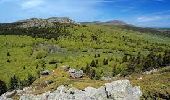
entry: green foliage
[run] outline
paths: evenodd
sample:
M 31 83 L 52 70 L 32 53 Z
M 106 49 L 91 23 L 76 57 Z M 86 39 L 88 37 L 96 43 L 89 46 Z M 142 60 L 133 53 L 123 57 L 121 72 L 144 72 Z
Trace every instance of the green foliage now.
M 10 77 L 14 77 L 14 73 L 20 80 L 19 84 L 27 84 L 28 73 L 35 77 L 39 77 L 38 73 L 44 69 L 53 70 L 58 67 L 64 65 L 68 65 L 74 68 L 78 69 L 82 68 L 89 77 L 91 74 L 91 69 L 95 70 L 95 77 L 92 79 L 98 79 L 102 76 L 113 76 L 127 72 L 126 76 L 134 72 L 140 72 L 145 70 L 148 68 L 147 70 L 158 67 L 162 65 L 164 66 L 168 65 L 169 53 L 163 51 L 168 51 L 170 48 L 170 38 L 156 35 L 152 35 L 147 33 L 141 33 L 137 31 L 129 30 L 118 27 L 113 26 L 93 25 L 88 25 L 84 26 L 78 25 L 61 25 L 63 26 L 58 25 L 57 28 L 39 28 L 17 29 L 13 29 L 6 31 L 7 27 L 4 28 L 0 27 L 0 34 L 7 34 L 5 35 L 0 35 L 0 80 L 4 81 L 9 87 L 10 81 Z M 155 65 L 153 62 L 152 66 L 148 67 L 149 61 L 152 61 L 151 56 L 147 57 L 150 52 L 155 52 L 154 56 L 156 57 L 157 67 L 153 66 Z M 114 71 L 113 65 L 117 65 L 116 66 Z M 60 28 L 64 26 L 66 28 Z M 27 34 L 29 36 L 23 36 Z M 123 56 L 127 55 L 127 57 Z M 140 52 L 140 54 L 137 53 Z
M 93 59 L 90 65 L 92 67 L 97 67 L 97 61 L 96 63 Z
M 114 66 L 112 70 L 112 75 L 113 77 L 117 75 L 116 68 L 116 66 Z
M 48 54 L 44 51 L 39 51 L 35 53 L 36 60 L 37 59 L 41 59 L 46 57 L 47 55 Z
M 153 68 L 158 66 L 156 60 L 156 56 L 152 51 L 146 58 L 146 60 L 144 64 L 144 70 L 151 70 Z
M 37 79 L 33 76 L 34 75 L 28 74 L 27 82 L 28 80 L 27 84 L 30 85 Z
M 18 76 L 17 78 L 15 74 L 12 78 L 11 76 L 10 82 L 9 86 L 10 84 L 9 89 L 12 90 L 20 88 L 19 87 L 19 81 Z
M 104 65 L 108 65 L 108 59 L 105 59 L 104 57 L 103 64 Z
M 155 72 L 151 74 L 137 74 L 131 75 L 131 76 L 130 80 L 133 85 L 141 86 L 140 87 L 141 89 L 143 94 L 141 98 L 142 100 L 146 100 L 151 99 L 151 100 L 155 99 L 160 100 L 169 100 L 170 98 L 170 89 L 168 80 L 167 80 L 170 76 L 170 66 L 162 68 L 161 68 L 157 71 L 159 72 Z M 139 79 L 137 78 L 142 77 L 142 79 Z
M 125 55 L 122 60 L 123 63 L 128 61 L 128 57 L 129 56 Z
M 169 54 L 167 52 L 166 50 L 162 58 L 162 55 L 161 54 L 157 54 L 154 52 L 150 52 L 146 57 L 142 57 L 142 56 L 139 52 L 137 56 L 138 57 L 132 57 L 132 55 L 129 59 L 129 62 L 127 62 L 127 66 L 126 71 L 125 69 L 122 73 L 123 76 L 129 75 L 133 73 L 139 73 L 143 71 L 147 71 L 158 68 L 163 67 L 170 64 L 169 61 L 167 54 L 168 56 Z
M 170 63 L 170 50 L 168 51 L 167 49 L 164 54 L 163 61 L 164 65 L 169 65 Z
M 7 52 L 7 56 L 10 56 L 10 54 L 11 53 Z
M 6 92 L 7 91 L 7 87 L 5 83 L 6 82 L 4 82 L 0 80 L 0 95 Z
M 90 76 L 89 74 L 90 79 L 94 79 L 96 77 L 96 73 L 95 69 L 91 69 L 90 72 Z

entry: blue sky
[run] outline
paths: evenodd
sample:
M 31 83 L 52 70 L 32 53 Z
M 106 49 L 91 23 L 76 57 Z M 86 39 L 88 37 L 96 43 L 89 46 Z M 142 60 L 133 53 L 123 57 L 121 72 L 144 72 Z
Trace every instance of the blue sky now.
M 133 24 L 138 26 L 155 27 L 170 27 L 170 0 L 0 0 L 0 23 L 5 22 L 11 22 L 23 19 L 35 17 L 42 18 L 55 17 L 59 16 L 60 17 L 69 17 L 77 21 L 102 21 L 113 20 L 117 19 L 118 20 L 122 20 L 128 23 Z

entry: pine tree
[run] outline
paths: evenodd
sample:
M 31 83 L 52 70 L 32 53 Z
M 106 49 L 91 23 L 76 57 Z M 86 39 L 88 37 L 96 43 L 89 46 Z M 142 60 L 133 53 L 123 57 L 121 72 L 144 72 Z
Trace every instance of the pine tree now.
M 30 85 L 34 82 L 36 78 L 34 77 L 30 74 L 28 74 L 28 79 L 27 77 L 28 83 L 28 85 Z
M 103 61 L 103 65 L 108 65 L 108 59 L 104 59 Z
M 159 67 L 161 67 L 163 64 L 163 58 L 161 54 L 160 53 L 157 57 L 157 62 Z
M 117 72 L 116 74 L 116 67 L 114 66 L 112 70 L 112 75 L 113 77 L 116 76 Z
M 96 59 L 95 64 L 96 62 L 96 66 L 98 66 L 98 59 Z
M 122 60 L 123 63 L 128 61 L 128 59 L 127 55 L 125 55 Z
M 10 90 L 13 90 L 19 88 L 19 82 L 18 78 L 14 75 L 15 76 L 11 77 L 10 82 L 10 87 L 9 85 Z
M 144 72 L 146 70 L 150 70 L 154 68 L 157 68 L 158 64 L 156 55 L 152 52 L 146 57 L 146 58 L 143 68 Z
M 90 65 L 92 67 L 96 67 L 96 63 L 93 59 Z
M 98 54 L 98 57 L 100 57 L 100 54 Z
M 1 95 L 7 91 L 7 88 L 5 82 L 4 82 L 0 80 L 0 95 Z
M 96 75 L 96 71 L 93 69 L 91 69 L 90 74 L 90 79 L 94 79 Z
M 11 56 L 9 52 L 7 52 L 7 56 Z
M 166 50 L 163 57 L 163 63 L 165 66 L 170 64 L 170 51 Z
M 136 59 L 136 63 L 139 64 L 141 63 L 141 53 L 139 51 Z
M 90 68 L 89 64 L 87 64 L 85 70 L 86 75 L 89 75 L 90 73 Z

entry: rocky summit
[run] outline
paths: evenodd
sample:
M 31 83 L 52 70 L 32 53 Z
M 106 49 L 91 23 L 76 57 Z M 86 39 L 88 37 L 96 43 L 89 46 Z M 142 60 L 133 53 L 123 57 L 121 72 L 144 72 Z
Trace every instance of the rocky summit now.
M 55 26 L 55 23 L 59 23 L 63 24 L 61 23 L 66 24 L 76 24 L 76 22 L 71 19 L 67 17 L 52 17 L 50 18 L 45 19 L 39 18 L 32 18 L 24 20 L 17 21 L 16 23 L 20 23 L 19 26 L 19 27 L 23 28 L 36 27 L 51 27 Z
M 139 86 L 132 87 L 129 80 L 117 80 L 119 81 L 114 81 L 110 83 L 107 83 L 103 86 L 97 89 L 92 87 L 88 87 L 83 90 L 79 90 L 75 88 L 72 87 L 70 88 L 63 85 L 59 86 L 56 91 L 51 92 L 47 92 L 43 94 L 39 95 L 28 94 L 30 93 L 25 91 L 24 90 L 20 91 L 18 95 L 20 95 L 20 100 L 139 100 L 142 95 L 142 93 Z M 7 98 L 10 96 L 5 95 L 8 93 L 4 94 L 0 97 L 0 100 L 12 100 L 11 98 Z

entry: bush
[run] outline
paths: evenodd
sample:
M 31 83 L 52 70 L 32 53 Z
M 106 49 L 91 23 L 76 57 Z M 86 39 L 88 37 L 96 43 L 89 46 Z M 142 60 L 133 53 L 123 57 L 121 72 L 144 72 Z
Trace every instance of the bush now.
M 41 59 L 46 57 L 47 56 L 47 52 L 43 51 L 38 51 L 35 55 L 36 59 Z

